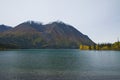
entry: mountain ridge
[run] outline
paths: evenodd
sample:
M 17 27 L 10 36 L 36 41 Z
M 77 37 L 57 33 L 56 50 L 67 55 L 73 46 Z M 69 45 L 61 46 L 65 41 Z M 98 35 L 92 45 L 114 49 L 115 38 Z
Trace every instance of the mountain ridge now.
M 1 24 L 0 27 L 0 32 L 2 32 L 12 29 L 12 27 L 10 26 L 6 26 L 8 25 Z
M 83 34 L 75 28 L 72 26 L 62 22 L 54 22 L 46 24 L 43 25 L 42 23 L 38 23 L 37 21 L 37 23 L 33 21 L 26 21 L 28 22 L 24 22 L 18 25 L 13 28 L 12 28 L 1 33 L 0 31 L 0 43 L 7 44 L 12 44 L 18 46 L 20 48 L 26 48 L 24 49 L 29 48 L 29 49 L 34 48 L 59 48 L 57 49 L 62 48 L 79 48 L 80 44 L 87 45 L 91 45 L 95 44 L 88 36 Z

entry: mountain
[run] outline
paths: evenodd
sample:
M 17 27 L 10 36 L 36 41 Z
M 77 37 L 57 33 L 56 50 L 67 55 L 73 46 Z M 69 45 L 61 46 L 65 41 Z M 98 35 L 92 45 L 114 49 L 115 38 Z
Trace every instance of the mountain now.
M 72 26 L 64 23 L 62 22 L 54 22 L 47 24 L 44 25 L 41 23 L 36 22 L 32 21 L 29 21 L 22 23 L 11 29 L 3 32 L 1 33 L 0 34 L 0 44 L 3 44 L 14 45 L 15 47 L 28 49 L 33 48 L 59 48 L 57 49 L 62 48 L 79 48 L 80 44 L 87 45 L 91 45 L 95 44 L 88 36 L 83 34 L 76 29 Z
M 0 32 L 2 32 L 12 29 L 12 27 L 4 25 L 0 25 Z

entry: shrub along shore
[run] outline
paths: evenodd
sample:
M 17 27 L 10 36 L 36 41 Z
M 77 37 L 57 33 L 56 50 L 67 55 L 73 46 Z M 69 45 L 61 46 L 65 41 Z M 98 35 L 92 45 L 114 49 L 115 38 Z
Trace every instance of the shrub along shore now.
M 99 44 L 95 44 L 91 46 L 85 45 L 80 45 L 80 50 L 120 50 L 120 42 L 116 42 L 112 44 L 110 43 L 105 43 Z
M 109 43 L 95 44 L 90 46 L 86 45 L 82 45 L 82 43 L 79 48 L 81 49 L 79 50 L 118 50 L 119 52 L 120 48 L 120 42 L 116 42 L 112 44 L 110 43 Z M 9 44 L 10 45 L 6 45 L 0 44 L 0 50 L 4 50 L 13 49 L 20 49 L 18 46 Z

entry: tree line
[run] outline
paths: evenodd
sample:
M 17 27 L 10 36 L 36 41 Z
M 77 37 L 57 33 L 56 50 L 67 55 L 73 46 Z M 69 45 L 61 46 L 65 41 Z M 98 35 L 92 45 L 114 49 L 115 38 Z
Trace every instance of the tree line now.
M 80 49 L 83 50 L 120 50 L 120 42 L 119 41 L 112 44 L 113 43 L 107 43 L 95 44 L 90 46 L 86 45 L 80 45 Z

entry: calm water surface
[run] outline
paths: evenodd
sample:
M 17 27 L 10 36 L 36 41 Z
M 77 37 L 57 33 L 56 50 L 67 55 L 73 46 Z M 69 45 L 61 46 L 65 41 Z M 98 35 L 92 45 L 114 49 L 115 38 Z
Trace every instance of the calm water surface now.
M 23 50 L 5 51 L 0 51 L 0 80 L 120 80 L 120 52 L 118 51 L 82 51 L 75 49 L 52 49 L 38 49 L 34 50 L 30 49 L 32 50 Z

